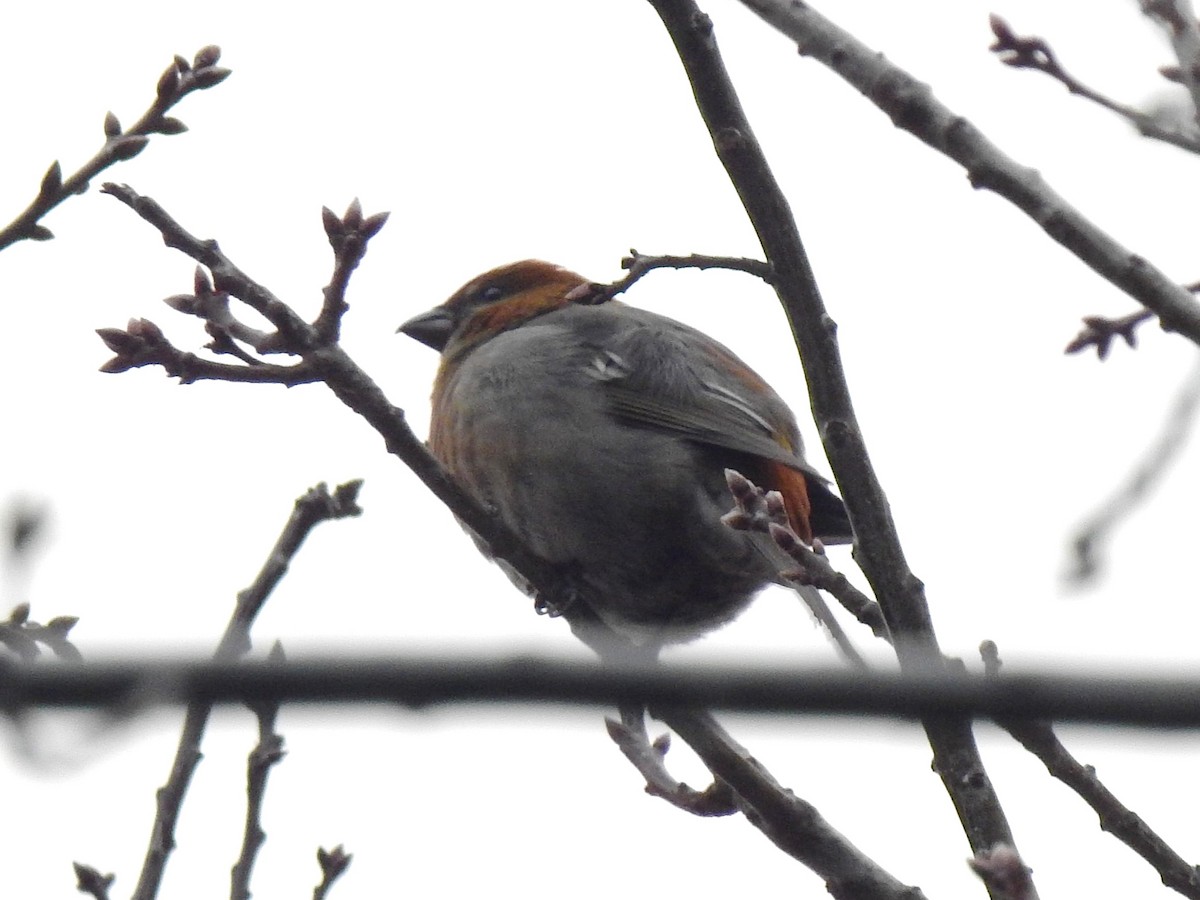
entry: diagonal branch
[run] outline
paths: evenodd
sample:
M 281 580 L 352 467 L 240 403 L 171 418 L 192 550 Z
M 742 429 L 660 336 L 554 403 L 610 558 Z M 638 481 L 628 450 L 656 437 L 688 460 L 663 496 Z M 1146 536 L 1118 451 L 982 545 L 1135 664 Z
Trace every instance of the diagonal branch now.
M 1064 68 L 1048 42 L 1043 38 L 1017 34 L 1005 19 L 993 14 L 989 19 L 991 29 L 996 39 L 989 49 L 996 54 L 1002 63 L 1011 67 L 1039 71 L 1058 81 L 1071 93 L 1084 98 L 1125 119 L 1143 136 L 1162 141 L 1193 153 L 1200 153 L 1200 134 L 1195 127 L 1185 128 L 1171 117 L 1147 112 L 1112 99 L 1076 78 Z
M 834 325 L 824 305 L 790 208 L 751 130 L 713 39 L 711 21 L 689 0 L 650 0 L 674 41 L 718 155 L 738 193 L 776 276 L 775 286 L 791 325 L 808 383 L 811 404 L 827 455 L 846 502 L 856 537 L 856 557 L 882 608 L 903 670 L 918 671 L 943 665 L 922 585 L 908 567 L 883 489 L 876 477 L 854 411 L 839 352 Z M 928 717 L 922 722 L 934 752 L 934 766 L 954 804 L 973 851 L 986 851 L 999 844 L 1016 845 L 997 796 L 985 772 L 969 720 L 957 717 Z M 1196 335 L 1200 339 L 1200 312 Z
M 1068 354 L 1078 353 L 1090 347 L 1095 347 L 1099 360 L 1106 359 L 1115 338 L 1122 338 L 1130 348 L 1137 346 L 1136 328 L 1154 315 L 1147 310 L 1143 309 L 1115 319 L 1099 316 L 1087 316 L 1083 318 L 1084 327 L 1063 351 Z
M 735 503 L 735 509 L 723 516 L 722 521 L 729 527 L 742 530 L 753 530 L 768 534 L 779 548 L 802 568 L 781 574 L 796 585 L 808 585 L 827 591 L 862 624 L 867 625 L 878 638 L 890 642 L 891 638 L 882 610 L 876 603 L 851 584 L 845 575 L 835 570 L 825 554 L 823 546 L 818 549 L 808 547 L 790 527 L 782 499 L 777 492 L 767 492 L 734 470 L 726 469 L 725 476 Z M 853 648 L 844 646 L 845 636 L 833 633 L 834 641 L 841 645 L 845 658 L 861 666 L 865 663 Z
M 1159 316 L 1165 330 L 1176 331 L 1200 345 L 1200 303 L 1150 262 L 1117 242 L 1047 185 L 1039 173 L 1012 160 L 963 117 L 952 112 L 933 97 L 931 89 L 798 0 L 743 0 L 744 4 L 797 43 L 801 53 L 821 62 L 864 94 L 892 119 L 893 123 L 963 166 L 973 187 L 994 191 L 1030 216 L 1046 233 L 1103 277 Z
M 213 44 L 197 52 L 191 64 L 178 54 L 159 78 L 154 102 L 133 126 L 123 130 L 115 114 L 108 112 L 104 122 L 105 142 L 98 152 L 76 172 L 64 179 L 60 165 L 56 160 L 44 175 L 37 195 L 27 208 L 0 232 L 0 251 L 20 240 L 50 240 L 54 234 L 38 221 L 69 197 L 86 191 L 93 177 L 118 162 L 132 158 L 143 151 L 151 134 L 178 134 L 187 130 L 183 122 L 165 114 L 188 94 L 218 85 L 229 76 L 230 70 L 218 66 L 221 50 Z
M 258 722 L 259 741 L 249 755 L 247 767 L 247 804 L 241 849 L 231 875 L 231 900 L 251 900 L 250 884 L 251 876 L 258 853 L 267 838 L 262 825 L 262 811 L 270 769 L 287 754 L 283 748 L 284 740 L 274 729 L 280 704 L 271 702 L 262 702 L 250 705 Z M 272 662 L 282 662 L 284 658 L 282 646 L 276 641 L 268 657 Z
M 284 352 L 302 357 L 300 365 L 285 370 L 302 373 L 304 381 L 321 381 L 347 406 L 366 420 L 384 439 L 388 452 L 399 458 L 467 526 L 487 544 L 495 556 L 506 561 L 528 581 L 540 604 L 547 608 L 570 607 L 564 615 L 585 641 L 609 645 L 616 641 L 583 604 L 570 604 L 556 600 L 571 588 L 570 574 L 536 556 L 489 510 L 452 479 L 408 425 L 403 413 L 333 339 L 337 330 L 330 319 L 344 311 L 344 281 L 340 273 L 350 272 L 366 252 L 368 242 L 381 228 L 387 214 L 364 217 L 356 202 L 335 225 L 324 215 L 326 233 L 335 252 L 335 276 L 326 292 L 326 305 L 315 324 L 309 324 L 259 282 L 255 281 L 222 252 L 216 240 L 195 238 L 156 202 L 125 185 L 107 184 L 104 190 L 122 202 L 158 230 L 167 246 L 180 250 L 211 272 L 211 289 L 245 303 L 276 327 L 253 348 L 259 352 Z M 136 357 L 142 345 L 134 341 L 130 349 L 112 344 L 126 339 L 102 332 L 102 336 L 119 355 L 105 366 L 118 366 L 128 357 Z M 191 305 L 171 297 L 174 307 Z M 245 366 L 249 374 L 264 366 Z
M 1076 760 L 1059 740 L 1050 722 L 1032 718 L 998 717 L 995 722 L 1045 765 L 1049 773 L 1071 789 L 1098 814 L 1101 829 L 1110 833 L 1140 856 L 1156 870 L 1166 886 L 1193 900 L 1200 900 L 1200 871 L 1177 854 L 1141 817 L 1125 806 L 1097 777 L 1095 769 Z M 999 676 L 1001 661 L 995 642 L 985 641 L 979 649 L 989 676 Z
M 289 519 L 253 583 L 238 594 L 236 607 L 214 654 L 214 659 L 221 664 L 235 660 L 250 650 L 250 628 L 266 600 L 284 575 L 290 562 L 313 528 L 322 521 L 360 515 L 356 500 L 361 482 L 353 481 L 339 486 L 331 495 L 324 484 L 314 487 L 296 500 Z M 133 900 L 153 900 L 157 895 L 168 858 L 175 846 L 175 827 L 190 781 L 201 758 L 200 745 L 213 704 L 209 699 L 192 699 L 189 704 L 167 782 L 157 793 L 155 818 L 139 881 L 132 896 Z
M 747 807 L 747 818 L 781 849 L 822 877 L 831 896 L 841 900 L 922 900 L 923 894 L 918 888 L 905 885 L 879 866 L 830 825 L 813 806 L 784 788 L 707 713 L 680 709 L 656 708 L 652 713 L 666 723 L 692 747 L 716 777 L 728 784 Z
M 461 491 L 408 428 L 402 416 L 336 343 L 325 343 L 331 332 L 305 323 L 261 285 L 255 283 L 222 254 L 214 241 L 201 241 L 185 231 L 160 206 L 125 187 L 111 186 L 108 190 L 161 230 L 167 244 L 183 251 L 212 271 L 214 288 L 250 304 L 276 326 L 280 349 L 298 354 L 345 403 L 365 418 L 383 434 L 390 450 L 400 456 L 445 503 L 544 594 L 554 591 L 559 572 L 531 555 L 498 522 Z M 623 732 L 612 736 L 649 776 L 650 785 L 673 795 L 674 801 L 692 804 L 694 812 L 717 813 L 732 811 L 730 790 L 720 779 L 707 791 L 695 792 L 678 785 L 660 765 L 651 773 L 651 758 L 636 736 L 626 725 Z M 781 797 L 773 807 L 760 801 L 754 816 L 755 823 L 768 834 L 785 835 L 794 828 L 789 816 L 802 804 L 776 784 Z M 326 292 L 327 308 L 339 315 L 344 306 L 334 292 Z M 591 643 L 605 640 L 604 636 L 596 637 L 597 624 L 588 620 L 583 637 Z M 344 228 L 331 226 L 326 216 L 326 229 L 337 251 Z M 826 845 L 845 841 L 833 831 L 820 832 Z M 578 612 L 587 608 L 577 603 L 566 614 L 574 628 Z M 621 703 L 640 702 L 640 689 L 623 697 Z M 858 883 L 860 865 L 846 875 L 847 883 Z M 848 848 L 836 851 L 837 858 L 861 856 Z M 890 876 L 880 876 L 879 883 L 898 885 Z M 897 897 L 894 891 L 862 896 Z M 352 211 L 341 224 L 361 215 Z
M 610 737 L 630 762 L 646 780 L 646 793 L 660 798 L 682 810 L 701 817 L 729 816 L 739 811 L 736 796 L 728 785 L 717 777 L 703 792 L 675 779 L 666 768 L 665 758 L 670 746 L 670 737 L 665 734 L 652 741 L 647 733 L 644 708 L 640 703 L 620 705 L 620 721 L 606 718 L 606 726 Z

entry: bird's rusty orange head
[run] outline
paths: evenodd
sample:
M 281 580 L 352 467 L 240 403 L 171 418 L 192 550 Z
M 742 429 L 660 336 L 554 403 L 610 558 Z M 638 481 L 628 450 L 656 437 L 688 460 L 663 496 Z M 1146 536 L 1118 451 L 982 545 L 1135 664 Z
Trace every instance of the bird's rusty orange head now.
M 550 263 L 538 260 L 525 260 L 496 268 L 469 281 L 441 305 L 417 316 L 400 326 L 399 331 L 447 355 L 456 355 L 497 334 L 515 327 L 541 314 L 566 306 L 585 294 L 590 282 L 582 276 Z

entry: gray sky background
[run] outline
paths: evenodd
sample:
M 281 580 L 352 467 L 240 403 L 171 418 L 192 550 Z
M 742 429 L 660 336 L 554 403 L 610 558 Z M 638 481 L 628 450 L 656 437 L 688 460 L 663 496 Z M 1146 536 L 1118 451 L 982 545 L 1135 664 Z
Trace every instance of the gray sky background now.
M 423 432 L 436 357 L 393 329 L 490 266 L 534 255 L 608 281 L 625 252 L 759 255 L 753 235 L 716 160 L 665 32 L 645 2 L 390 4 L 347 2 L 308 9 L 214 1 L 186 11 L 149 3 L 20 5 L 0 36 L 7 130 L 0 219 L 24 209 L 52 158 L 71 171 L 98 147 L 105 110 L 134 122 L 168 59 L 217 42 L 234 76 L 177 109 L 190 129 L 101 177 L 131 183 L 301 311 L 316 312 L 331 264 L 319 207 L 392 211 L 351 285 L 343 342 Z M 1000 198 L 971 190 L 961 169 L 894 128 L 877 109 L 734 2 L 705 3 L 752 122 L 790 198 L 839 334 L 858 412 L 915 572 L 925 581 L 943 645 L 975 665 L 980 640 L 996 639 L 1009 666 L 1194 668 L 1197 605 L 1189 567 L 1197 481 L 1191 455 L 1119 533 L 1103 584 L 1075 592 L 1062 583 L 1066 539 L 1152 440 L 1196 354 L 1187 342 L 1147 326 L 1137 353 L 1118 346 L 1107 363 L 1061 354 L 1084 314 L 1122 315 L 1134 306 Z M 209 651 L 299 493 L 314 482 L 364 477 L 364 518 L 321 526 L 254 628 L 260 651 L 279 638 L 288 651 L 440 649 L 580 653 L 563 624 L 536 617 L 414 478 L 325 389 L 172 383 L 156 370 L 107 377 L 95 371 L 108 355 L 92 330 L 148 316 L 183 347 L 203 343 L 201 328 L 159 301 L 190 289 L 193 265 L 120 204 L 92 190 L 46 217 L 56 241 L 17 245 L 0 256 L 5 292 L 0 497 L 48 504 L 53 526 L 29 590 L 35 618 L 79 614 L 76 640 L 88 656 Z M 600 710 L 458 708 L 417 714 L 371 708 L 281 713 L 289 755 L 272 775 L 255 894 L 304 897 L 316 880 L 315 847 L 344 843 L 356 859 L 333 896 L 456 896 L 520 891 L 528 897 L 680 894 L 820 898 L 824 887 L 741 820 L 693 820 L 643 795 L 638 777 L 604 736 Z M 987 12 L 1004 14 L 1018 31 L 1046 36 L 1075 75 L 1129 102 L 1153 104 L 1170 51 L 1132 3 L 944 0 L 905 4 L 862 0 L 821 10 L 908 70 L 1112 234 L 1184 283 L 1200 277 L 1194 253 L 1195 161 L 1132 130 L 1037 74 L 1006 69 L 988 53 Z M 129 722 L 39 716 L 20 731 L 4 725 L 6 895 L 70 895 L 73 858 L 117 873 L 116 897 L 132 890 L 180 716 L 161 711 Z M 729 716 L 730 728 L 771 770 L 896 876 L 936 897 L 983 896 L 963 862 L 968 852 L 916 725 Z M 1001 732 L 983 725 L 984 754 L 1043 894 L 1156 895 L 1157 876 L 1097 829 L 1094 815 Z M 627 300 L 688 321 L 735 348 L 795 406 L 817 467 L 827 470 L 807 410 L 802 375 L 774 296 L 745 275 L 661 272 L 646 278 Z M 216 717 L 161 896 L 223 894 L 242 828 L 245 756 L 255 741 L 251 714 L 233 710 Z M 1194 734 L 1063 728 L 1069 746 L 1186 855 L 1196 844 Z M 676 656 L 830 661 L 834 654 L 788 594 L 767 592 L 743 619 Z M 673 764 L 694 784 L 704 775 L 678 741 Z

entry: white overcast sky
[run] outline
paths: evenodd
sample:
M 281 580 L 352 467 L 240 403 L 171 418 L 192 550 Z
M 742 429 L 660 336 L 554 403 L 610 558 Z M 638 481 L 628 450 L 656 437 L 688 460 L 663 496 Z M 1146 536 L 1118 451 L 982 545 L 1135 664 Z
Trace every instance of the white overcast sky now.
M 360 197 L 367 212 L 392 211 L 351 286 L 343 342 L 423 432 L 435 355 L 393 330 L 485 268 L 532 255 L 611 280 L 625 251 L 758 255 L 755 240 L 712 150 L 665 32 L 644 1 L 252 4 L 216 0 L 188 6 L 119 2 L 14 5 L 0 34 L 6 141 L 0 220 L 24 208 L 52 158 L 70 171 L 98 147 L 106 110 L 132 123 L 169 58 L 217 42 L 234 76 L 177 109 L 191 132 L 154 141 L 142 156 L 104 175 L 150 195 L 290 303 L 313 313 L 331 268 L 318 211 Z M 1068 591 L 1061 578 L 1069 533 L 1150 443 L 1196 351 L 1150 326 L 1137 353 L 1119 346 L 1107 363 L 1061 354 L 1084 314 L 1122 315 L 1134 306 L 1000 198 L 971 190 L 961 169 L 900 131 L 855 92 L 731 0 L 705 2 L 751 120 L 790 198 L 840 337 L 857 409 L 914 570 L 925 582 L 944 647 L 974 663 L 978 642 L 994 638 L 1010 666 L 1195 667 L 1194 454 L 1120 531 L 1105 582 L 1091 591 Z M 203 342 L 201 329 L 159 301 L 189 289 L 193 266 L 118 202 L 91 190 L 44 219 L 58 239 L 0 253 L 4 292 L 0 498 L 48 505 L 53 523 L 29 591 L 35 618 L 81 615 L 74 638 L 87 655 L 209 651 L 297 496 L 311 483 L 365 477 L 363 518 L 321 526 L 254 628 L 260 651 L 279 638 L 291 654 L 330 649 L 577 652 L 564 625 L 536 617 L 411 474 L 385 455 L 381 440 L 320 387 L 178 386 L 151 369 L 112 377 L 95 371 L 108 355 L 92 330 L 145 315 L 186 348 Z M 606 739 L 598 710 L 466 707 L 416 714 L 382 708 L 282 712 L 279 725 L 290 753 L 271 778 L 256 895 L 304 897 L 316 880 L 315 847 L 344 842 L 356 859 L 333 897 L 526 895 L 825 897 L 820 880 L 778 852 L 743 820 L 695 820 L 643 795 L 638 777 Z M 1036 74 L 1003 68 L 987 51 L 989 11 L 1050 40 L 1076 75 L 1130 102 L 1151 102 L 1170 51 L 1130 0 L 932 0 L 910 3 L 856 0 L 821 10 L 911 72 L 1116 237 L 1182 282 L 1200 278 L 1195 252 L 1196 159 L 1152 142 Z M 117 874 L 114 897 L 132 890 L 179 715 L 161 711 L 130 724 L 49 717 L 3 731 L 5 896 L 68 896 L 76 858 Z M 731 729 L 776 775 L 899 878 L 937 897 L 983 896 L 963 862 L 968 852 L 915 725 L 837 719 L 728 717 Z M 1000 731 L 981 726 L 984 754 L 1043 895 L 1158 896 L 1157 876 L 1097 828 L 1093 814 Z M 823 468 L 789 334 L 772 295 L 746 276 L 664 272 L 648 277 L 628 299 L 706 329 L 748 359 L 795 406 L 817 467 Z M 233 710 L 216 717 L 161 896 L 222 895 L 242 827 L 245 755 L 255 740 L 252 716 Z M 1194 734 L 1066 728 L 1069 746 L 1186 855 L 1197 850 Z M 677 656 L 829 661 L 833 653 L 786 594 L 766 594 L 743 619 Z M 695 784 L 703 775 L 678 744 L 676 765 Z

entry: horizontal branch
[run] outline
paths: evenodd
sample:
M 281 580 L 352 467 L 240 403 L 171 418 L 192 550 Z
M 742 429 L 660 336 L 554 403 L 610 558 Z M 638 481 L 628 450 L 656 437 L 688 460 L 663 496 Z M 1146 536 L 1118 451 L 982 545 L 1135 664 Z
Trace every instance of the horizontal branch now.
M 1200 726 L 1200 679 L 1141 676 L 1029 674 L 988 676 L 949 671 L 899 674 L 830 668 L 722 666 L 606 666 L 588 661 L 564 661 L 530 657 L 492 658 L 411 655 L 401 658 L 335 657 L 283 662 L 91 662 L 74 665 L 29 665 L 9 660 L 0 665 L 0 709 L 10 714 L 32 707 L 101 707 L 190 703 L 323 703 L 388 701 L 414 707 L 461 702 L 543 702 L 612 705 L 637 702 L 655 706 L 691 706 L 759 712 L 858 714 L 912 719 L 931 715 L 1054 720 L 1148 726 Z

